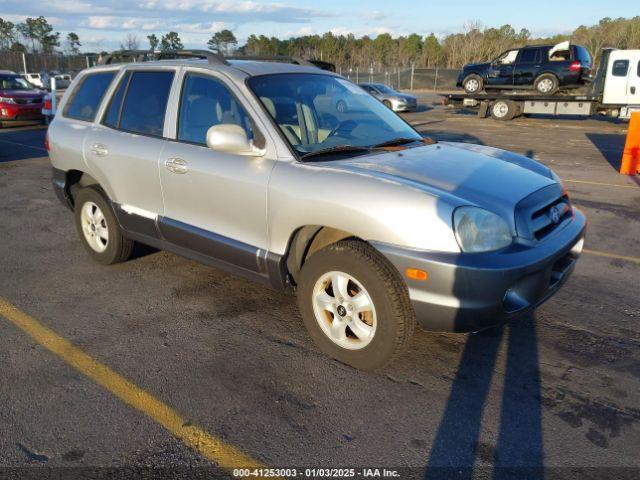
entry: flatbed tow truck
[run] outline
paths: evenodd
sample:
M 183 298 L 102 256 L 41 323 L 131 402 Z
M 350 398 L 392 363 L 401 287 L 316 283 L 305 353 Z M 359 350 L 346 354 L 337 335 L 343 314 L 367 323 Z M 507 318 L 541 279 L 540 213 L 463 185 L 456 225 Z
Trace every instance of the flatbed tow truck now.
M 640 50 L 622 50 L 606 48 L 602 52 L 599 67 L 593 80 L 587 87 L 586 91 L 574 93 L 561 92 L 547 96 L 525 93 L 521 90 L 509 91 L 501 90 L 492 92 L 472 94 L 464 93 L 442 94 L 444 104 L 453 108 L 477 109 L 479 117 L 484 118 L 489 114 L 493 119 L 504 121 L 520 116 L 533 114 L 553 116 L 587 116 L 601 115 L 628 120 L 634 111 L 640 111 Z

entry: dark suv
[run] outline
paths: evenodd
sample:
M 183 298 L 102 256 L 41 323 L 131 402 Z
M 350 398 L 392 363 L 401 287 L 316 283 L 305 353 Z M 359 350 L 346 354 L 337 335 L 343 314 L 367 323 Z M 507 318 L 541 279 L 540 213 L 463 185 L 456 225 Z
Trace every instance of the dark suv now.
M 562 87 L 577 87 L 586 83 L 590 80 L 592 64 L 591 56 L 585 47 L 578 45 L 572 45 L 566 42 L 556 45 L 542 45 L 528 46 L 518 49 L 511 49 L 504 52 L 491 62 L 465 65 L 458 78 L 457 86 L 464 88 L 467 93 L 474 94 L 490 88 L 531 88 L 544 95 L 552 94 Z

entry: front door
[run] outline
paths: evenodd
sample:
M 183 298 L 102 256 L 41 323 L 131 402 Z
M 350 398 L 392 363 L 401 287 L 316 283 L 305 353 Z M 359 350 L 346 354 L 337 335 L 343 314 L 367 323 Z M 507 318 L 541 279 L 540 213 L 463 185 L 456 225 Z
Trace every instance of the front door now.
M 632 56 L 632 63 L 630 68 L 630 72 L 628 76 L 628 105 L 640 105 L 640 51 L 635 50 L 635 56 Z
M 515 63 L 519 50 L 515 49 L 515 50 L 506 51 L 490 64 L 487 82 L 488 85 L 503 86 L 509 86 L 513 85 L 514 77 L 514 71 Z
M 237 99 L 220 79 L 205 73 L 187 72 L 184 77 L 177 121 L 176 140 L 168 143 L 161 156 L 160 173 L 164 202 L 164 216 L 160 227 L 164 237 L 171 242 L 217 259 L 238 265 L 248 270 L 256 270 L 258 249 L 267 249 L 267 185 L 275 160 L 264 157 L 246 156 L 212 150 L 206 146 L 206 132 L 212 125 L 233 124 L 241 126 L 256 145 L 265 141 L 250 117 Z

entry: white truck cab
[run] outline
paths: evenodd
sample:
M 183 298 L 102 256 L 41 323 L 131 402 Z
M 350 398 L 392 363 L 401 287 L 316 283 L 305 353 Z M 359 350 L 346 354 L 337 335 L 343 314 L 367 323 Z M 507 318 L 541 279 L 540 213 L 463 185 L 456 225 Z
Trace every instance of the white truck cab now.
M 640 50 L 612 50 L 608 61 L 602 104 L 606 105 L 635 106 L 640 106 Z

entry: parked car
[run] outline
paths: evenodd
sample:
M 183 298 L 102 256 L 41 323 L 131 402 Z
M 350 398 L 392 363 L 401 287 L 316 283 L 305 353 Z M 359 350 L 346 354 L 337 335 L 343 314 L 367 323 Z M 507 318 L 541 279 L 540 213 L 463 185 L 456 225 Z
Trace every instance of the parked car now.
M 390 109 L 397 112 L 404 111 L 415 111 L 417 108 L 417 97 L 397 91 L 390 87 L 381 83 L 360 83 L 359 85 L 366 91 L 379 100 Z
M 59 199 L 73 211 L 80 242 L 93 260 L 108 265 L 129 259 L 136 241 L 164 249 L 297 295 L 304 325 L 321 350 L 343 362 L 365 370 L 381 367 L 402 351 L 417 321 L 427 329 L 459 332 L 481 330 L 527 313 L 553 295 L 569 276 L 582 249 L 586 218 L 572 205 L 558 177 L 549 168 L 527 157 L 485 146 L 428 140 L 358 86 L 336 74 L 311 67 L 270 62 L 225 60 L 207 51 L 208 61 L 178 60 L 98 66 L 81 72 L 67 91 L 48 130 L 47 145 L 53 169 L 53 185 Z M 314 99 L 334 90 L 358 108 L 343 113 Z M 332 129 L 320 127 L 317 118 L 332 114 L 338 122 Z M 275 319 L 264 316 L 265 328 Z
M 67 74 L 56 74 L 52 77 L 54 77 L 56 81 L 56 89 L 66 89 L 71 83 L 72 79 L 71 75 Z
M 40 122 L 43 118 L 41 111 L 44 93 L 36 88 L 19 75 L 8 73 L 0 73 L 0 125 L 7 122 L 32 120 Z
M 536 45 L 515 49 L 511 49 L 504 52 L 491 62 L 465 65 L 457 80 L 457 86 L 463 88 L 469 94 L 479 93 L 486 89 L 509 88 L 525 88 L 532 89 L 543 95 L 553 94 L 563 87 L 575 88 L 583 85 L 591 80 L 592 66 L 592 57 L 584 46 L 570 44 L 568 41 L 555 45 Z

